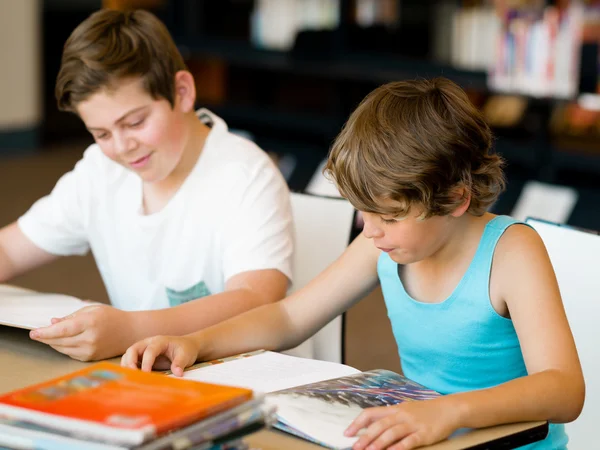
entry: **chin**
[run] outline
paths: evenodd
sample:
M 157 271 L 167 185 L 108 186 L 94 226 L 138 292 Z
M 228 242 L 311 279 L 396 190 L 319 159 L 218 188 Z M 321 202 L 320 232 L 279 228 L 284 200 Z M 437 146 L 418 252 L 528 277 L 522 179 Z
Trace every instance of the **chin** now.
M 401 253 L 396 250 L 389 253 L 388 254 L 390 258 L 393 261 L 398 264 L 402 265 L 406 265 L 417 261 L 419 260 L 413 256 L 415 255 L 408 255 L 404 253 Z
M 156 183 L 162 181 L 165 177 L 159 174 L 151 172 L 143 173 L 145 172 L 136 172 L 139 177 L 141 178 L 144 183 L 148 183 L 151 184 Z

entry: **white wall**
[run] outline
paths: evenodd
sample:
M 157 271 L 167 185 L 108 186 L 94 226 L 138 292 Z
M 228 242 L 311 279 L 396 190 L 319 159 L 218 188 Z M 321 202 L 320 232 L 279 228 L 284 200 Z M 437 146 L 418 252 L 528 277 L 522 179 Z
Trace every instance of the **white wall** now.
M 41 0 L 0 0 L 0 131 L 17 131 L 29 129 L 39 125 L 41 117 L 41 54 L 40 50 L 41 22 Z

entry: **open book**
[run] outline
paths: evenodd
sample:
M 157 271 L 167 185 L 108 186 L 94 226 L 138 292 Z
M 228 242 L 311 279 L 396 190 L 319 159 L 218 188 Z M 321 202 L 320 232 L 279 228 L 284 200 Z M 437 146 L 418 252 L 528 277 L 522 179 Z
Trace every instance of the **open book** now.
M 39 293 L 23 289 L 2 285 L 0 285 L 0 325 L 10 326 L 29 330 L 41 327 L 50 326 L 52 317 L 63 317 L 73 313 L 78 310 L 94 303 L 84 301 L 68 295 Z
M 364 408 L 397 404 L 406 401 L 432 399 L 440 394 L 393 372 L 384 370 L 362 372 L 349 366 L 330 362 L 300 358 L 272 352 L 255 352 L 199 365 L 184 372 L 184 378 L 199 381 L 245 387 L 264 394 L 266 403 L 276 407 L 276 428 L 332 449 L 350 449 L 357 439 L 343 436 L 345 430 Z

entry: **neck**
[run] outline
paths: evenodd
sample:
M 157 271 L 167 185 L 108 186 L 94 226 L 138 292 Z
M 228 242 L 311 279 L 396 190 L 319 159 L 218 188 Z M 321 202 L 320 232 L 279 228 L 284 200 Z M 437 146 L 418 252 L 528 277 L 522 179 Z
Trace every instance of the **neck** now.
M 187 122 L 186 126 L 189 132 L 181 158 L 178 164 L 169 176 L 159 182 L 149 184 L 144 186 L 145 190 L 170 197 L 173 193 L 177 191 L 194 168 L 203 150 L 205 142 L 210 131 L 209 127 L 203 124 L 193 111 L 185 118 Z
M 144 183 L 143 188 L 143 208 L 146 214 L 152 214 L 162 209 L 176 193 L 195 166 L 202 152 L 207 137 L 211 129 L 203 124 L 192 111 L 193 117 L 189 115 L 186 119 L 189 132 L 181 158 L 178 164 L 168 177 L 158 182 L 152 183 Z
M 448 232 L 443 238 L 437 250 L 430 256 L 421 262 L 421 265 L 432 267 L 448 267 L 458 260 L 461 260 L 465 254 L 473 251 L 473 248 L 477 248 L 485 225 L 493 218 L 493 214 L 487 213 L 482 216 L 475 216 L 468 214 L 464 214 L 457 218 L 449 218 L 450 222 L 448 228 Z

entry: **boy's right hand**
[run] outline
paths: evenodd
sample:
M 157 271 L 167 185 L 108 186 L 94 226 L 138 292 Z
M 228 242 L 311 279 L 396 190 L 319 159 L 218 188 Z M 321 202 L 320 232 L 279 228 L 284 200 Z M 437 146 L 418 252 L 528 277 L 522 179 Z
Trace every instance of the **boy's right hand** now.
M 140 368 L 144 371 L 150 371 L 154 368 L 160 370 L 170 369 L 175 376 L 183 376 L 183 369 L 194 364 L 198 357 L 199 348 L 197 342 L 190 336 L 155 336 L 138 342 L 129 347 L 123 356 L 120 364 L 125 367 L 136 368 Z

